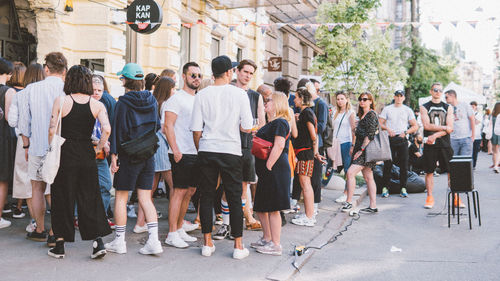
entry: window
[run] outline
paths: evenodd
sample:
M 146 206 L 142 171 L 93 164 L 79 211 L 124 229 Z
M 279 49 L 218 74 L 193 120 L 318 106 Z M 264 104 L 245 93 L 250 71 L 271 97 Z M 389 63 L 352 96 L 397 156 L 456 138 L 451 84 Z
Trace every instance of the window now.
M 243 57 L 242 59 L 243 55 L 243 51 L 241 47 L 240 49 L 238 46 L 237 51 L 236 58 L 237 62 L 238 62 L 242 61 Z
M 182 67 L 185 64 L 190 61 L 190 57 L 191 53 L 190 50 L 191 40 L 191 29 L 181 25 L 180 34 L 180 42 L 181 40 L 180 49 L 180 56 L 179 54 L 180 60 L 180 64 L 178 64 Z
M 219 56 L 220 50 L 220 39 L 219 39 L 212 37 L 211 48 L 211 52 L 212 58 Z
M 104 72 L 104 59 L 81 59 L 80 62 L 80 64 L 88 68 L 94 72 Z

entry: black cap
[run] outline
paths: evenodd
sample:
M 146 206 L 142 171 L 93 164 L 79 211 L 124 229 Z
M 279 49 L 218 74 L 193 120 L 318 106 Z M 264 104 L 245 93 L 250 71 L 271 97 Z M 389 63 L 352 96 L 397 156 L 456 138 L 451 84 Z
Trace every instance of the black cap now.
M 234 68 L 238 66 L 240 64 L 237 62 L 231 62 L 230 58 L 224 55 L 217 57 L 213 59 L 211 64 L 212 70 L 212 74 L 214 75 L 218 75 L 226 72 L 229 70 Z
M 396 92 L 395 90 L 394 96 L 399 95 L 404 96 L 404 94 L 403 90 L 397 90 Z

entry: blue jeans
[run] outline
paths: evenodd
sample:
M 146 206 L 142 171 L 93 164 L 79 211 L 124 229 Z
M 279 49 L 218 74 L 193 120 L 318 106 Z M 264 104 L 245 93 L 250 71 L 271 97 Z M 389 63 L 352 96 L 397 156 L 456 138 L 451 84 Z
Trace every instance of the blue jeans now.
M 110 190 L 112 185 L 111 176 L 107 160 L 105 159 L 101 160 L 97 159 L 96 161 L 98 172 L 99 183 L 101 194 L 102 200 L 104 207 L 105 212 L 107 212 L 110 204 Z
M 473 143 L 473 167 L 475 168 L 476 166 L 478 154 L 481 148 L 480 145 L 482 140 L 480 139 L 475 139 Z
M 343 169 L 346 174 L 351 164 L 351 160 L 350 149 L 353 143 L 349 142 L 345 142 L 347 143 L 342 143 L 340 146 L 341 154 L 343 165 Z M 333 174 L 333 172 L 332 172 L 328 174 L 327 178 L 323 178 L 322 181 L 322 186 L 326 186 L 330 180 Z M 328 161 L 326 170 L 327 170 L 331 168 L 333 164 L 331 160 L 329 158 Z M 339 173 L 342 170 L 338 170 Z
M 468 138 L 455 139 L 451 139 L 451 146 L 454 152 L 455 157 L 456 156 L 465 156 L 467 155 L 472 156 L 472 147 L 473 145 L 471 137 L 466 137 Z

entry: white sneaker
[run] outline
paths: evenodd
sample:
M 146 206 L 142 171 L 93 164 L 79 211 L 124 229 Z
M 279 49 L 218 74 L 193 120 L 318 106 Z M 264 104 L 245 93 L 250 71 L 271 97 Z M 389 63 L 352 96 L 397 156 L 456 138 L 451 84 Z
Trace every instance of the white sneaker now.
M 197 229 L 199 225 L 198 223 L 190 223 L 185 220 L 184 221 L 182 227 L 182 228 L 185 232 L 189 232 L 193 231 Z
M 135 225 L 133 231 L 133 232 L 138 234 L 143 233 L 148 231 L 147 224 L 146 224 L 143 226 Z
M 124 241 L 119 240 L 115 238 L 114 240 L 104 245 L 107 251 L 120 254 L 125 254 L 127 251 L 126 246 L 126 242 Z
M 249 256 L 249 250 L 246 248 L 241 249 L 235 248 L 233 252 L 233 258 L 236 259 L 240 260 L 245 258 Z
M 28 224 L 26 228 L 26 232 L 30 233 L 36 230 L 36 222 L 33 218 L 29 224 Z
M 154 255 L 159 254 L 163 252 L 163 249 L 161 244 L 159 240 L 154 240 L 148 239 L 148 240 L 144 246 L 138 252 L 144 255 Z
M 135 210 L 135 206 L 133 205 L 127 205 L 127 216 L 130 218 L 137 218 L 137 216 Z
M 347 196 L 347 195 L 343 193 L 342 195 L 338 197 L 335 201 L 337 203 L 342 203 L 346 202 Z
M 173 233 L 168 233 L 167 237 L 165 241 L 166 244 L 178 248 L 186 248 L 190 246 L 180 237 L 180 236 L 178 232 L 171 232 Z
M 314 218 L 308 218 L 307 216 L 303 216 L 299 218 L 295 218 L 291 220 L 292 223 L 296 225 L 304 226 L 308 226 L 310 227 L 314 226 L 316 222 Z
M 8 227 L 11 225 L 11 222 L 2 218 L 0 218 L 0 229 Z
M 216 248 L 214 244 L 212 247 L 203 245 L 201 251 L 202 256 L 209 257 L 214 253 Z
M 181 228 L 182 229 L 177 230 L 177 234 L 178 233 L 180 238 L 186 242 L 193 242 L 197 241 L 197 238 L 192 236 L 188 235 L 185 230 Z

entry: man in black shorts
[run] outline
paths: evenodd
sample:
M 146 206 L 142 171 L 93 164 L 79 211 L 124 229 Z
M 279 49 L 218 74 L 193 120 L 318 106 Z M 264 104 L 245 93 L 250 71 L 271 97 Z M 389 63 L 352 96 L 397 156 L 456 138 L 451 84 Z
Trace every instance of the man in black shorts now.
M 170 199 L 169 212 L 169 232 L 165 241 L 166 244 L 179 248 L 185 248 L 189 246 L 186 242 L 194 242 L 198 239 L 187 234 L 185 230 L 182 228 L 183 220 L 187 210 L 191 196 L 195 193 L 197 184 L 196 180 L 199 173 L 196 163 L 197 161 L 197 152 L 190 128 L 193 108 L 196 92 L 201 83 L 202 78 L 200 66 L 193 62 L 188 62 L 183 67 L 182 78 L 184 82 L 184 87 L 167 100 L 162 107 L 162 117 L 165 121 L 165 132 L 169 145 L 169 158 L 172 165 L 172 174 L 174 189 L 173 195 Z
M 449 162 L 453 154 L 450 142 L 450 134 L 453 130 L 454 112 L 453 107 L 443 102 L 441 98 L 443 92 L 441 83 L 434 83 L 431 87 L 430 93 L 432 97 L 431 101 L 426 103 L 420 107 L 420 113 L 424 129 L 424 138 L 423 161 L 424 170 L 426 174 L 425 179 L 427 194 L 428 194 L 424 208 L 431 209 L 434 205 L 434 200 L 432 193 L 434 185 L 433 174 L 438 161 L 441 168 L 449 171 Z

